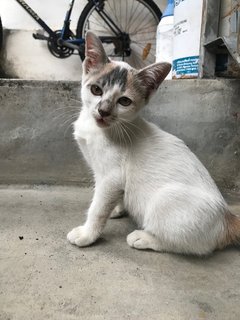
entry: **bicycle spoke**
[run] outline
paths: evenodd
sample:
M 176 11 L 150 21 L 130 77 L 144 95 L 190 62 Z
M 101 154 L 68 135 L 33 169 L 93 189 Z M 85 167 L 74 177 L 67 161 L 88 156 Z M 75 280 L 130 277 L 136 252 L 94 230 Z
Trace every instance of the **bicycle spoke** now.
M 125 27 L 124 25 L 125 31 L 128 31 L 129 21 L 129 16 L 131 20 L 133 5 L 133 0 L 131 4 L 131 8 L 130 10 L 129 6 L 126 5 L 125 8 Z
M 147 23 L 143 25 L 141 23 L 141 26 L 134 31 L 132 32 L 135 33 L 140 33 L 137 31 L 140 31 L 148 29 L 147 26 L 149 23 L 148 21 Z M 150 31 L 148 30 L 147 30 L 148 32 Z
M 114 60 L 123 60 L 138 68 L 141 68 L 155 61 L 156 39 L 156 31 L 159 20 L 158 16 L 149 4 L 146 4 L 144 0 L 106 0 L 104 3 L 104 13 L 111 18 L 121 31 L 126 33 L 130 38 L 130 54 L 127 53 L 126 49 L 122 49 L 121 34 L 117 38 L 109 26 L 99 15 L 96 11 L 94 5 L 85 18 L 85 23 L 83 26 L 84 33 L 89 29 L 96 33 L 100 37 L 113 37 L 115 38 L 114 42 L 103 42 L 104 47 L 108 56 L 109 56 Z M 150 49 L 146 56 L 143 55 L 150 44 Z
M 132 25 L 132 21 L 134 17 L 134 15 L 137 13 L 140 3 L 139 1 L 137 5 L 134 9 L 134 11 L 132 16 L 131 17 L 127 26 L 127 30 L 129 30 L 130 25 Z M 136 20 L 135 18 L 134 21 Z
M 131 36 L 138 35 L 146 34 L 149 35 L 149 31 L 150 32 L 154 33 L 155 32 L 155 28 L 151 28 L 153 29 L 150 31 L 148 29 L 148 31 L 141 32 L 129 33 Z M 155 39 L 155 38 L 156 37 L 152 38 Z M 146 37 L 148 38 L 150 37 Z
M 95 21 L 93 21 L 89 19 L 90 23 L 92 23 L 92 25 L 95 25 L 101 28 L 101 32 L 107 32 L 111 31 L 112 35 L 113 34 L 112 32 L 107 25 L 104 25 L 100 23 L 100 21 L 95 18 Z M 92 27 L 91 29 L 93 29 Z M 95 28 L 94 29 L 95 31 Z
M 135 66 L 136 64 L 136 69 L 141 69 L 142 67 L 142 60 L 140 56 L 137 52 L 135 52 L 133 58 L 134 58 Z
M 110 9 L 112 13 L 112 15 L 111 14 L 111 13 L 106 10 L 105 11 L 109 16 L 114 16 L 115 18 L 116 23 L 122 31 L 122 29 L 123 29 L 118 17 L 116 14 L 117 10 L 116 12 L 115 4 L 115 1 L 113 1 L 114 8 L 113 9 L 110 5 L 110 1 L 107 1 L 108 6 Z M 105 4 L 106 6 L 106 3 Z
M 147 13 L 142 19 L 142 16 L 140 20 L 140 17 L 139 19 L 141 22 L 141 24 L 135 28 L 136 29 L 132 32 L 136 32 L 136 30 L 143 28 L 142 25 L 146 20 L 146 17 L 148 17 Z M 141 16 L 142 13 L 141 11 L 138 17 Z M 146 24 L 146 22 L 144 26 L 148 25 Z

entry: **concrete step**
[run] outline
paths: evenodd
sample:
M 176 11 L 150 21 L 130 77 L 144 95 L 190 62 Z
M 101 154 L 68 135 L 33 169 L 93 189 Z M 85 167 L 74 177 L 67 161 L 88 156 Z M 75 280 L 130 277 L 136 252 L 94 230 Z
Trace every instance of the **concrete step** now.
M 72 137 L 72 130 L 71 123 L 77 118 L 80 107 L 80 82 L 44 81 L 7 80 L 0 80 L 0 105 L 1 109 L 0 126 L 1 130 L 0 141 L 0 183 L 41 184 L 70 184 L 89 185 L 91 181 L 91 176 L 81 155 Z M 219 186 L 225 188 L 239 188 L 240 184 L 240 92 L 240 80 L 219 80 L 191 80 L 165 81 L 143 113 L 146 118 L 154 122 L 163 129 L 182 138 L 208 169 Z

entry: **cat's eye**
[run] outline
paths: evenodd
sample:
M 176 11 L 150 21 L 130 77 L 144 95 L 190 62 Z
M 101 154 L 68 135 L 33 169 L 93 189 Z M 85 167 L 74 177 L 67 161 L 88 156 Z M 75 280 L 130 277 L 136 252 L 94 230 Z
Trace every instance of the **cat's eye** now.
M 132 102 L 132 100 L 127 97 L 122 97 L 118 99 L 118 103 L 119 103 L 124 106 L 129 106 Z
M 103 92 L 102 91 L 102 90 L 99 86 L 95 85 L 91 85 L 91 88 L 90 88 L 93 95 L 100 96 L 101 96 Z

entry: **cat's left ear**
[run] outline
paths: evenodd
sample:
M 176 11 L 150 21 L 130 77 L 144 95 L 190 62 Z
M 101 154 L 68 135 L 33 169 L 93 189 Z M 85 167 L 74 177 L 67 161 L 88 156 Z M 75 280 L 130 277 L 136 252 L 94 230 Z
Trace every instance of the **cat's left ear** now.
M 100 40 L 93 32 L 89 31 L 86 33 L 85 50 L 85 59 L 83 65 L 83 66 L 85 73 L 88 73 L 93 70 L 97 70 L 104 66 L 106 63 L 110 62 L 106 54 L 101 41 Z
M 147 99 L 155 92 L 171 70 L 171 64 L 166 62 L 162 62 L 160 63 L 156 63 L 146 67 L 146 68 L 142 69 L 137 73 L 137 77 L 141 84 L 145 89 Z

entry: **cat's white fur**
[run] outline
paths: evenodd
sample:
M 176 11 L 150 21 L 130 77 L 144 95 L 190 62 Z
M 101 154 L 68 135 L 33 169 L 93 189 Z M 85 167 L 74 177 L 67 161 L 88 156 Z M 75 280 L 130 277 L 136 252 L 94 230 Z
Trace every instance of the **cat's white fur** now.
M 134 248 L 202 255 L 212 252 L 224 238 L 226 226 L 225 215 L 228 210 L 227 205 L 208 172 L 196 157 L 181 140 L 174 136 L 161 130 L 155 125 L 146 121 L 137 115 L 131 121 L 128 133 L 131 137 L 125 137 L 123 143 L 114 143 L 108 130 L 102 128 L 98 126 L 93 116 L 94 108 L 102 97 L 93 95 L 87 88 L 87 74 L 83 74 L 82 97 L 83 106 L 79 117 L 74 124 L 74 136 L 79 145 L 86 160 L 94 173 L 95 183 L 95 190 L 93 199 L 87 214 L 87 219 L 84 225 L 73 229 L 67 236 L 70 242 L 79 246 L 87 246 L 95 242 L 102 232 L 108 218 L 116 206 L 118 206 L 113 215 L 118 215 L 124 207 L 137 223 L 139 230 L 135 230 L 127 236 L 127 243 Z M 111 99 L 118 87 L 107 93 Z M 123 63 L 115 62 L 115 64 L 124 67 Z

